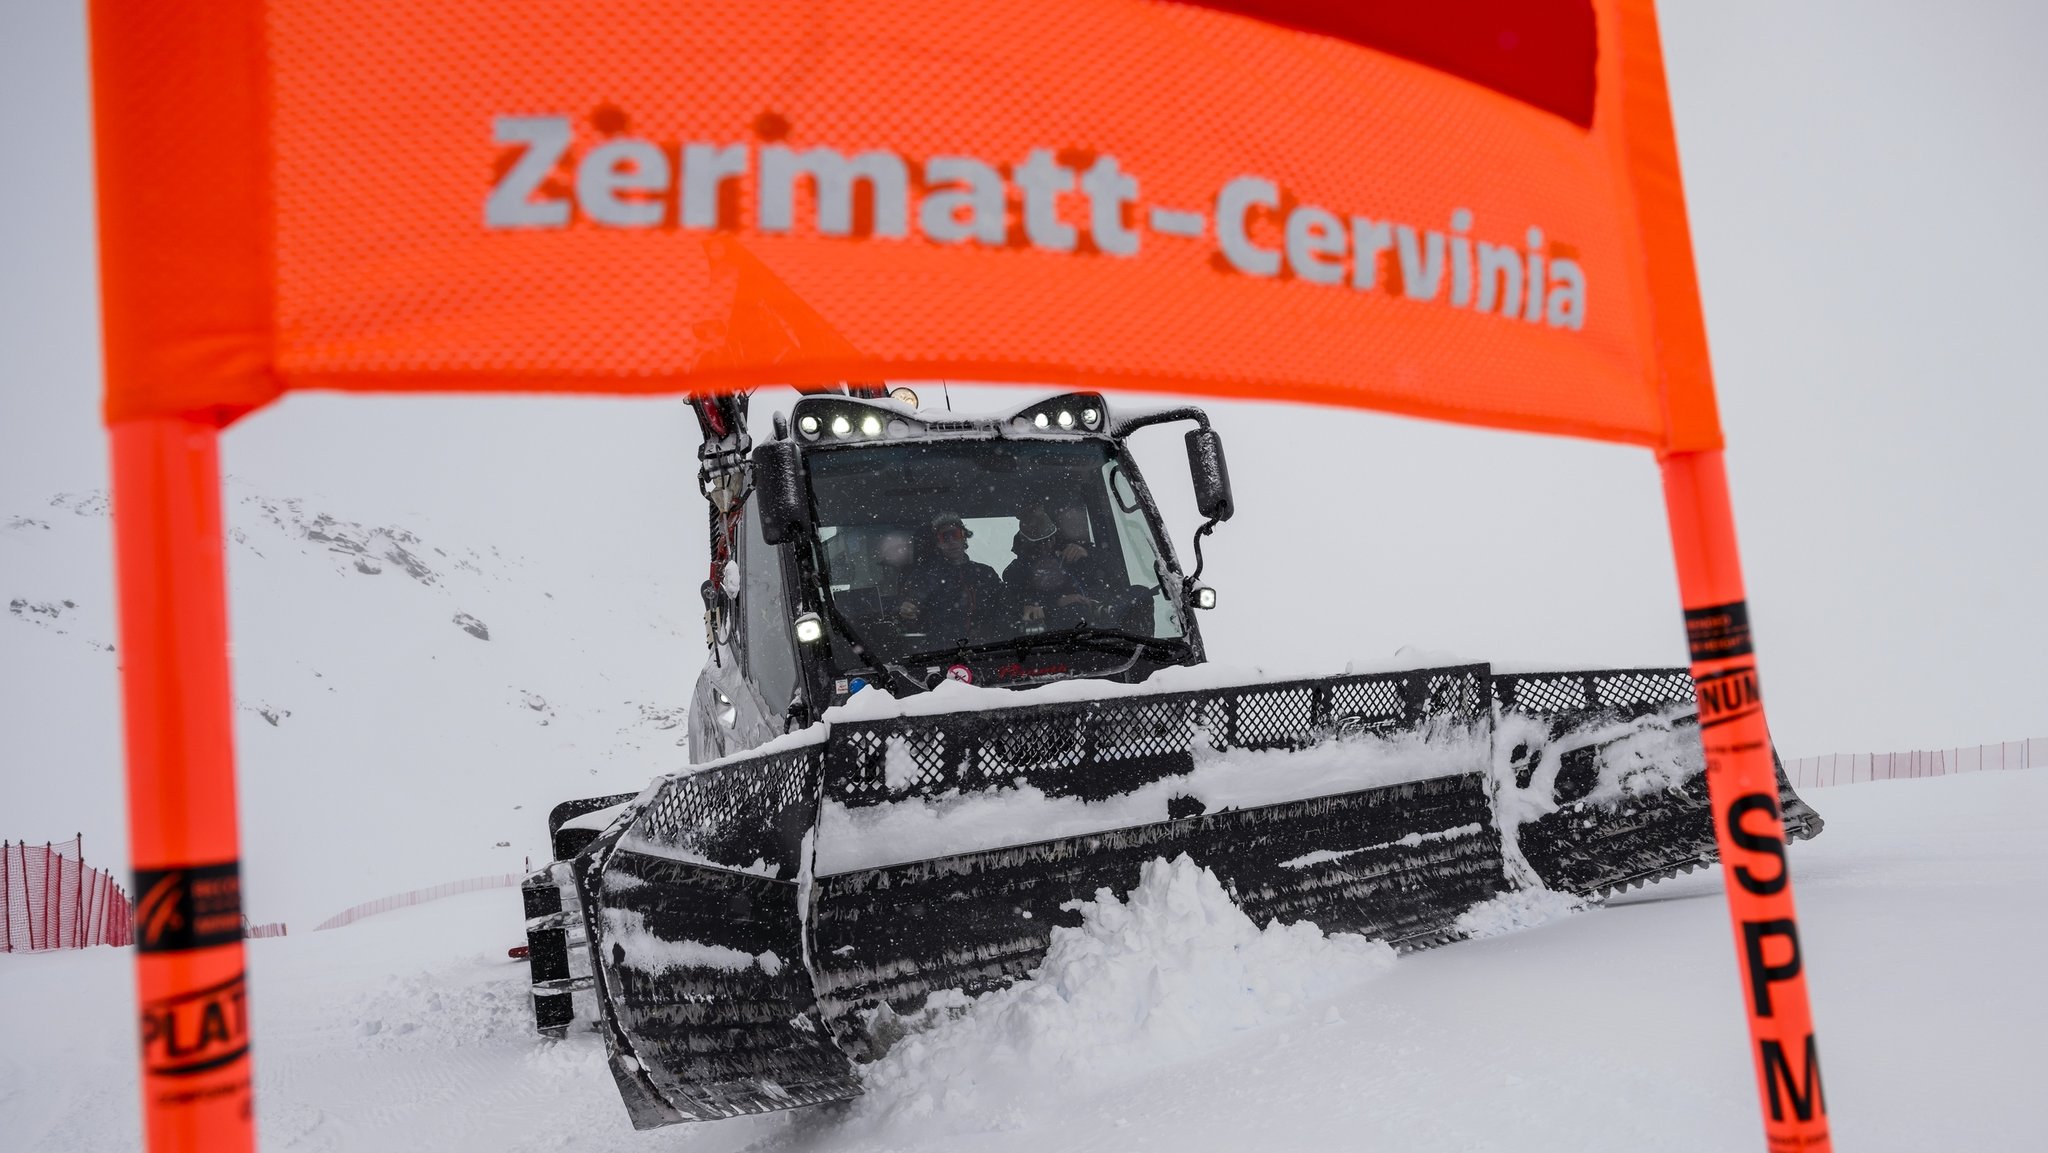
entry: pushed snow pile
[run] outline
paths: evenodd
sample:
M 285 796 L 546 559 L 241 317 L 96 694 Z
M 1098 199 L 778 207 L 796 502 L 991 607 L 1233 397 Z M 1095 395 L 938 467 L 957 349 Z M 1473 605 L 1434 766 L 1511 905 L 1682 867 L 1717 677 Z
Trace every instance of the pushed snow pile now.
M 1233 902 L 1213 873 L 1184 854 L 1170 862 L 1157 858 L 1143 867 L 1139 885 L 1125 902 L 1106 889 L 1080 905 L 1081 926 L 1054 929 L 1048 955 L 1031 978 L 971 1000 L 958 993 L 937 995 L 885 1057 L 864 1070 L 868 1090 L 860 1112 L 894 1119 L 939 1114 L 986 1125 L 1030 1100 L 1184 1061 L 1225 1043 L 1233 1034 L 1302 1017 L 1313 1001 L 1386 971 L 1396 956 L 1386 944 L 1351 935 L 1326 936 L 1311 923 L 1257 927 Z

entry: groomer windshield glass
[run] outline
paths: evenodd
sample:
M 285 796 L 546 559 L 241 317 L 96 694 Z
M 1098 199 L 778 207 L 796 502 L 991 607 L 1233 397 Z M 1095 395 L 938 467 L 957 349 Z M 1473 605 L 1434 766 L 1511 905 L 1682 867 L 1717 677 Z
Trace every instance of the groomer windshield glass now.
M 1125 465 L 1105 440 L 971 439 L 858 445 L 805 454 L 817 517 L 824 577 L 840 631 L 850 633 L 884 661 L 941 660 L 950 654 L 1016 645 L 1055 646 L 1119 637 L 1134 648 L 1183 637 L 1179 615 L 1164 591 L 1162 551 Z

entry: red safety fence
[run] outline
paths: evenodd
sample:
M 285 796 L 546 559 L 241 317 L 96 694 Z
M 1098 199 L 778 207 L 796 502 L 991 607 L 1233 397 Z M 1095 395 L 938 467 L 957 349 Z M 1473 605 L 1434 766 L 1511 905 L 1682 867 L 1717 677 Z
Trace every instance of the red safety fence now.
M 2048 765 L 2048 737 L 1968 747 L 1879 753 L 1836 753 L 1787 761 L 1787 776 L 1797 788 L 1825 787 L 1882 780 L 1910 779 L 1986 771 L 2015 770 Z
M 469 878 L 385 897 L 348 908 L 318 924 L 315 931 L 338 928 L 373 915 L 469 892 L 515 886 L 521 883 L 522 875 L 509 873 Z
M 34 846 L 23 842 L 0 842 L 0 952 L 23 952 L 131 943 L 133 913 L 129 896 L 108 872 L 87 866 L 82 858 L 82 834 L 67 841 Z
M 243 936 L 248 939 L 282 937 L 286 936 L 288 931 L 285 923 L 250 924 L 245 917 Z

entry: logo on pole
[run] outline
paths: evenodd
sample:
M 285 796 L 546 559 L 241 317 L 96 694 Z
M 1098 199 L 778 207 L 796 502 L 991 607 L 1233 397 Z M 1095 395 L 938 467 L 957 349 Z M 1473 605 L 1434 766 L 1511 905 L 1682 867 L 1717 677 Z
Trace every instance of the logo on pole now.
M 238 861 L 166 869 L 136 869 L 135 890 L 139 895 L 135 908 L 135 940 L 139 953 L 179 952 L 235 942 L 242 936 L 242 908 L 240 899 Z

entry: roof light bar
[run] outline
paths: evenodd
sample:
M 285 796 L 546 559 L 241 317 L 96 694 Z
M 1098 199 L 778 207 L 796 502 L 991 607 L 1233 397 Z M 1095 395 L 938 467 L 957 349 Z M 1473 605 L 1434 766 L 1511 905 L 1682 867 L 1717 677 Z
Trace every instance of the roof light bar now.
M 1018 412 L 1009 423 L 1020 432 L 1073 433 L 1094 433 L 1106 431 L 1106 407 L 1098 393 L 1073 393 L 1040 401 Z

